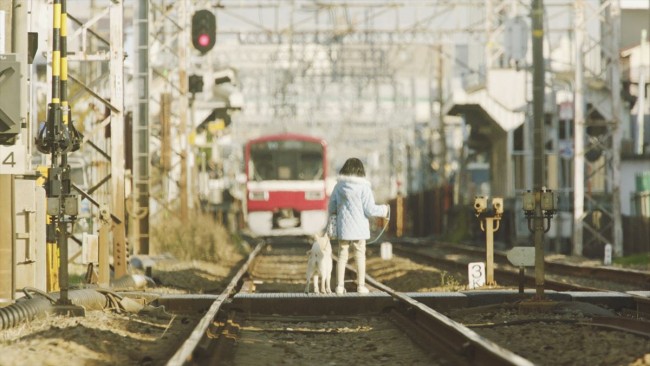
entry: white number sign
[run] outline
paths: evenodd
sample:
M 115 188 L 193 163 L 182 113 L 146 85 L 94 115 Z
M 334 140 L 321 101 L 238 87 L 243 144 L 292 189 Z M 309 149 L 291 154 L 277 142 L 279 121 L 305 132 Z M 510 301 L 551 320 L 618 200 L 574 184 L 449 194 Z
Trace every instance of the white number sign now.
M 468 264 L 468 269 L 469 289 L 479 288 L 485 285 L 486 281 L 485 262 L 473 262 Z
M 383 242 L 380 247 L 380 251 L 382 260 L 391 260 L 392 258 L 392 244 L 389 242 Z
M 25 155 L 26 153 L 24 145 L 20 144 L 10 145 L 8 146 L 0 145 L 0 174 L 26 174 L 26 166 Z
M 604 265 L 606 266 L 610 266 L 612 263 L 612 245 L 608 243 L 607 243 L 604 248 Z

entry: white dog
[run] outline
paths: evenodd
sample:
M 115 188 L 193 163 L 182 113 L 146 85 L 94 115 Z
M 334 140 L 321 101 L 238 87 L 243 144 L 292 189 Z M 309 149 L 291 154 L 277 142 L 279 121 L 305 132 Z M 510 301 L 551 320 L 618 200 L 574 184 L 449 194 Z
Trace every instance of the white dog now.
M 308 260 L 306 276 L 306 282 L 305 293 L 309 293 L 309 287 L 312 276 L 313 276 L 314 286 L 314 293 L 331 293 L 330 283 L 332 268 L 332 248 L 329 237 L 326 234 L 321 236 L 317 233 L 314 237 L 315 240 L 311 249 L 307 252 L 308 256 Z M 319 273 L 321 277 L 319 282 Z

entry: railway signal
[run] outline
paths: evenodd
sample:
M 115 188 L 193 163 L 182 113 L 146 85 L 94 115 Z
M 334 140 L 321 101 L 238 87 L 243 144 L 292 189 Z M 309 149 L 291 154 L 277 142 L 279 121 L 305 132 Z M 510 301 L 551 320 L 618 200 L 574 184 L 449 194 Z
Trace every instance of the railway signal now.
M 201 92 L 203 92 L 204 85 L 203 76 L 194 74 L 189 76 L 189 92 L 193 94 Z
M 492 200 L 492 210 L 488 210 L 488 197 L 484 196 L 476 196 L 474 204 L 475 214 L 478 219 L 479 218 L 481 230 L 486 233 L 486 286 L 496 286 L 496 283 L 494 279 L 494 242 L 493 238 L 494 234 L 499 228 L 499 224 L 504 211 L 504 205 L 503 198 L 499 197 L 494 197 Z
M 522 203 L 524 214 L 527 220 L 529 231 L 535 235 L 535 269 L 536 299 L 544 299 L 544 261 L 543 234 L 550 230 L 552 218 L 557 212 L 559 206 L 558 201 L 559 197 L 557 193 L 542 187 L 541 189 L 533 191 L 529 190 L 522 195 Z
M 212 49 L 216 42 L 216 17 L 210 10 L 204 9 L 194 13 L 192 17 L 191 29 L 192 43 L 195 49 L 204 54 Z

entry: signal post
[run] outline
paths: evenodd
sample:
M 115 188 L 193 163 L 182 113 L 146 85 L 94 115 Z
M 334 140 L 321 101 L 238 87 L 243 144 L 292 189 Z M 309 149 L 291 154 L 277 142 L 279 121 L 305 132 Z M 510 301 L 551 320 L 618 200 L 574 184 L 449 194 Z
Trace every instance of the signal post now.
M 495 232 L 499 229 L 500 220 L 503 213 L 503 198 L 499 197 L 494 197 L 492 200 L 492 212 L 490 217 L 488 210 L 488 198 L 484 196 L 476 196 L 474 206 L 476 216 L 480 222 L 481 230 L 486 233 L 486 286 L 496 286 L 496 282 L 494 279 L 494 241 L 493 237 Z

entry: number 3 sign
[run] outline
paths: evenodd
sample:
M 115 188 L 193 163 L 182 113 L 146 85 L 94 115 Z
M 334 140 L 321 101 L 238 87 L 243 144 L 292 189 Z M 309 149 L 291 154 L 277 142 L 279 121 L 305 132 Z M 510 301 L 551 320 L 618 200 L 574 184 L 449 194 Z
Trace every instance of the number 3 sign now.
M 468 264 L 468 277 L 469 281 L 468 288 L 471 289 L 479 288 L 485 285 L 486 279 L 485 267 L 485 263 L 481 262 L 473 262 Z
M 0 174 L 26 174 L 26 164 L 25 157 L 26 153 L 24 145 L 17 144 L 6 146 L 0 145 Z

